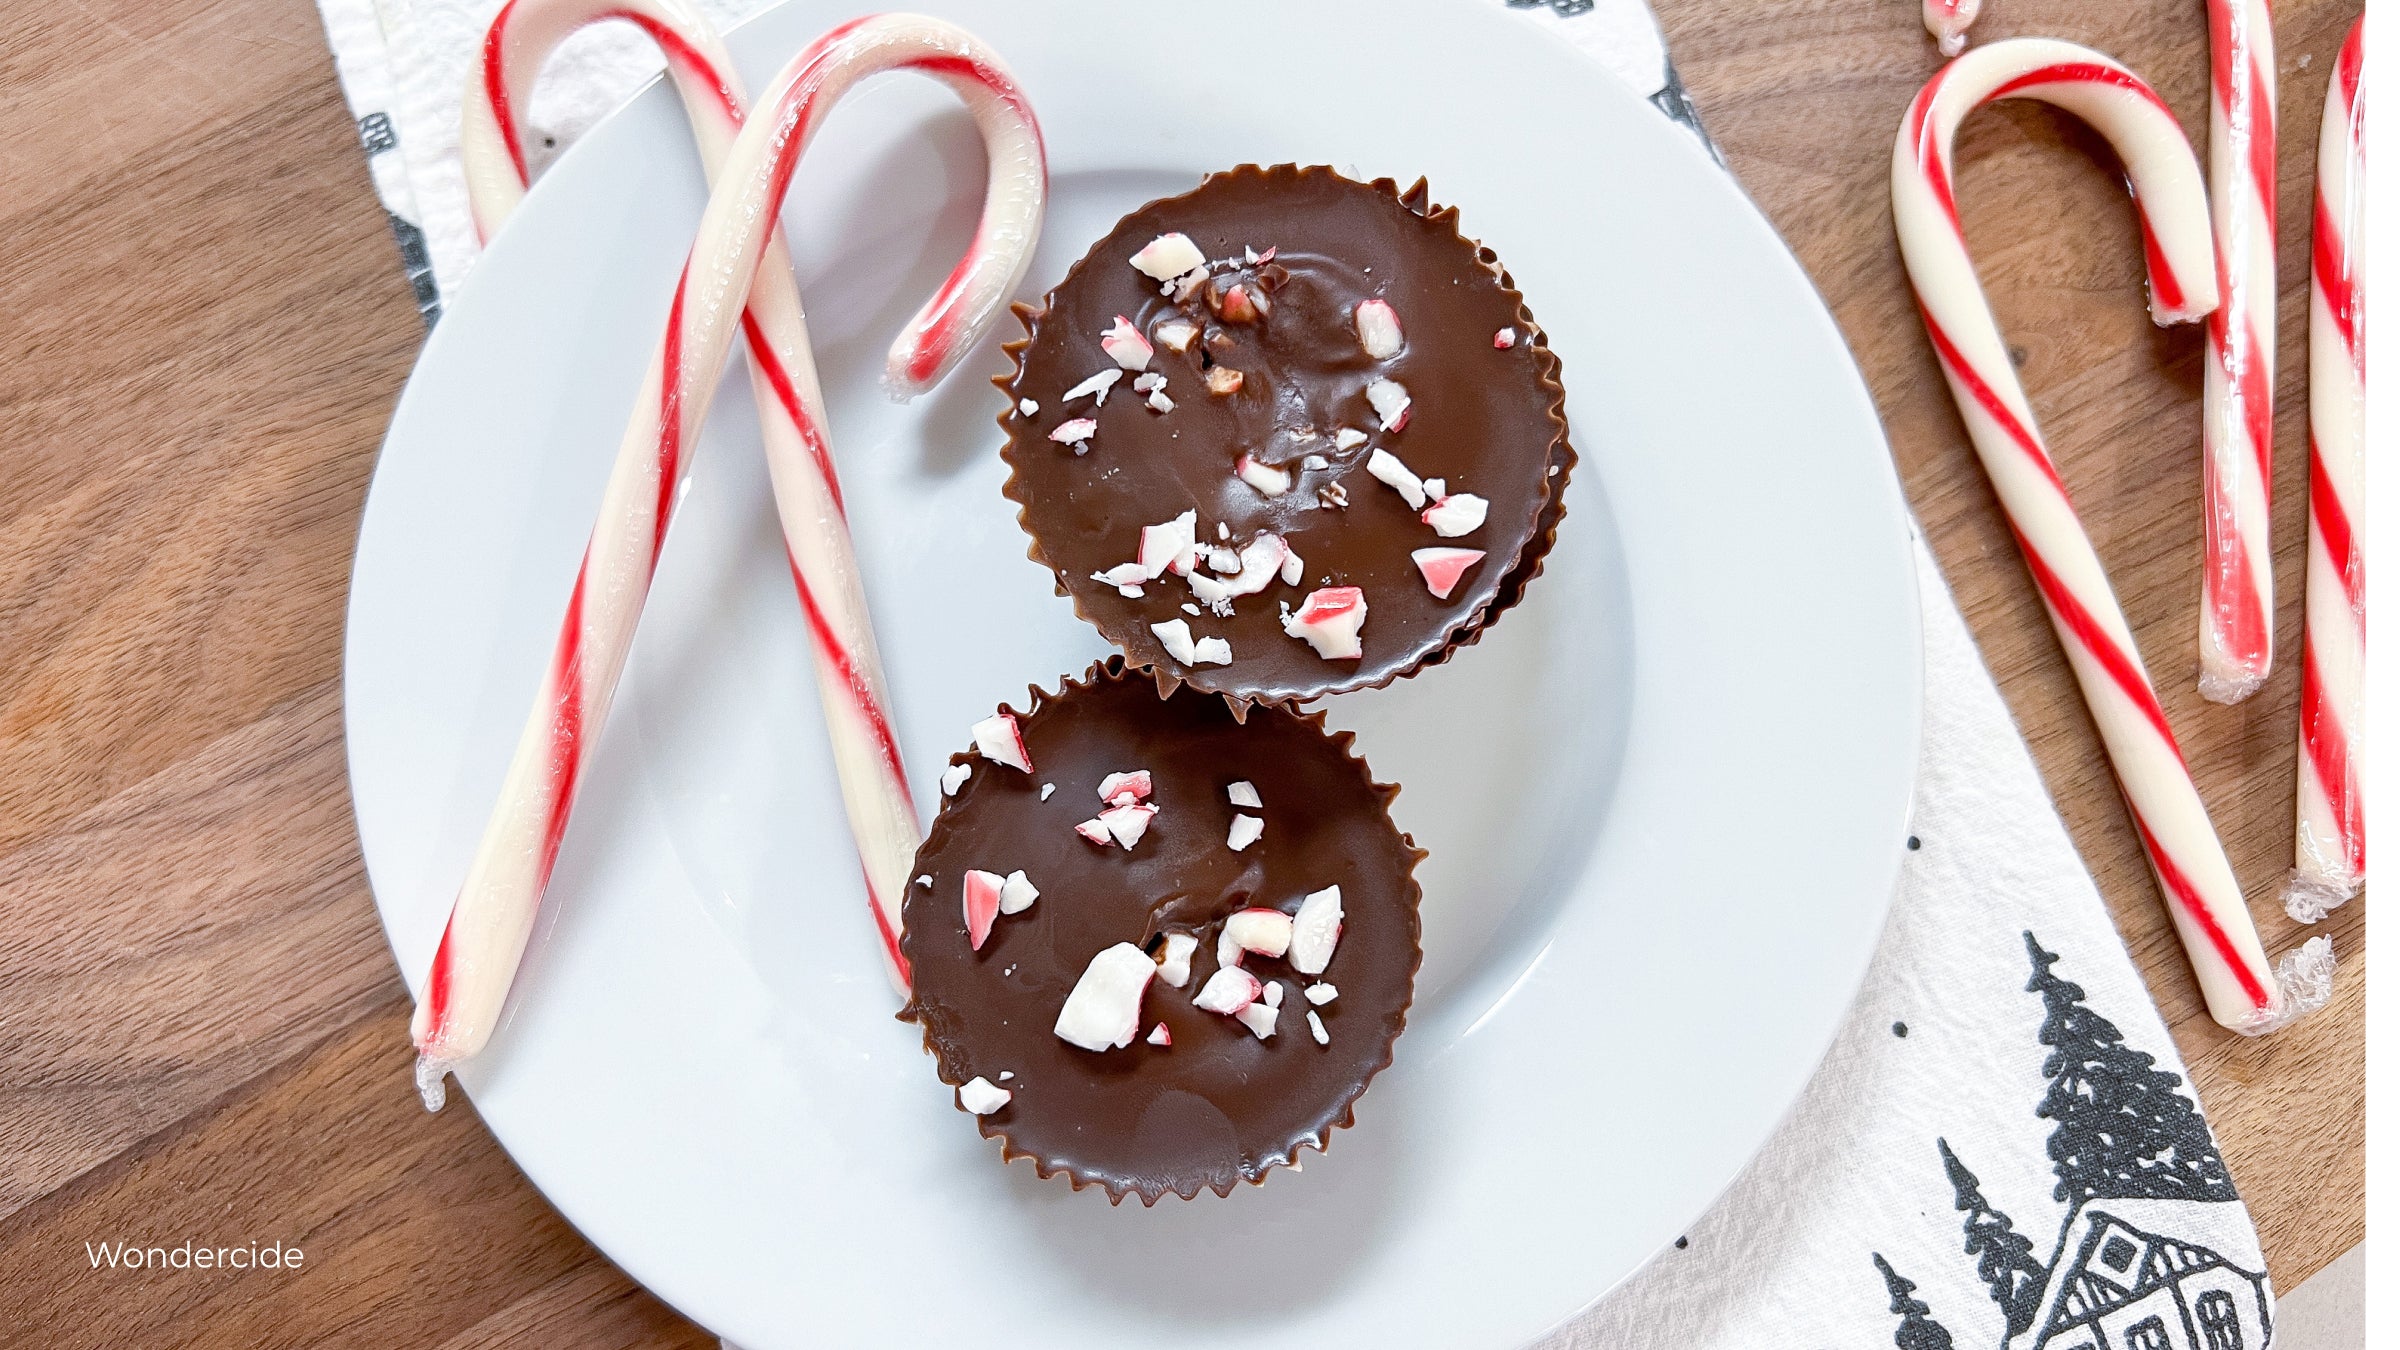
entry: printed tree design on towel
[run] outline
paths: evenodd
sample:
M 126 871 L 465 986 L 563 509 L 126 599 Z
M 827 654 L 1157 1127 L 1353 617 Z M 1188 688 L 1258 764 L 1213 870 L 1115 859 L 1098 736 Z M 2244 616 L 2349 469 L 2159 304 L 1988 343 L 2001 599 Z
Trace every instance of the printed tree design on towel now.
M 1897 1350 L 1954 1350 L 1953 1341 L 1948 1331 L 1931 1318 L 1929 1305 L 1913 1296 L 1917 1285 L 1898 1274 L 1881 1253 L 1873 1253 L 1873 1263 L 1884 1279 L 1890 1298 L 1890 1311 L 1902 1317 L 1902 1321 L 1894 1333 L 1894 1344 Z
M 2038 1311 L 2046 1269 L 2033 1256 L 2033 1242 L 2015 1230 L 2008 1215 L 1989 1204 L 1980 1191 L 1980 1183 L 1952 1151 L 1946 1139 L 1938 1139 L 1937 1146 L 1954 1189 L 1956 1209 L 1968 1214 L 1965 1226 L 1965 1253 L 1979 1258 L 1978 1275 L 1989 1286 L 1991 1298 L 2003 1312 L 2009 1336 L 2019 1335 L 2031 1325 Z
M 2221 1240 L 2239 1231 L 2238 1197 L 2202 1116 L 2179 1075 L 2160 1069 L 2154 1056 L 2129 1046 L 2117 1025 L 2089 1006 L 2085 989 L 2055 972 L 2061 958 L 2026 932 L 2023 939 L 2033 972 L 2025 988 L 2042 999 L 2038 1042 L 2047 1047 L 2035 1117 L 2052 1123 L 2046 1146 L 2064 1214 L 2047 1264 L 2036 1259 L 2032 1242 L 1984 1195 L 1981 1182 L 1944 1137 L 1935 1144 L 1963 1222 L 1964 1246 L 2000 1315 L 1988 1341 L 2004 1350 L 2269 1350 L 2273 1301 L 2264 1273 L 2244 1269 L 2194 1237 Z M 1953 1338 L 1880 1252 L 1873 1261 L 1885 1279 L 1899 1350 L 1954 1350 Z
M 2035 971 L 2025 988 L 2042 996 L 2046 1012 L 2038 1039 L 2052 1049 L 2041 1070 L 2051 1083 L 2035 1115 L 2056 1122 L 2047 1146 L 2059 1180 L 2053 1197 L 2077 1205 L 2096 1197 L 2180 1199 L 2218 1201 L 2238 1198 L 2203 1118 L 2181 1088 L 2182 1077 L 2156 1068 L 2153 1056 L 2129 1047 L 2116 1025 L 2084 1004 L 2085 990 L 2053 973 L 2058 954 L 2043 950 L 2029 931 L 2023 937 Z

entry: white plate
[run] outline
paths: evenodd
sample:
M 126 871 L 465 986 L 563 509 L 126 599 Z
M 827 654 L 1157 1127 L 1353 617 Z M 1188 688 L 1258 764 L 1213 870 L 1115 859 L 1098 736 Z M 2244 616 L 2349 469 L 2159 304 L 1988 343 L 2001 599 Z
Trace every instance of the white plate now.
M 1426 962 L 1399 1055 L 1327 1156 L 1228 1200 L 1121 1207 L 999 1164 L 892 1012 L 825 758 L 800 624 L 780 562 L 744 381 L 729 381 L 675 526 L 613 721 L 601 743 L 508 1024 L 464 1078 L 482 1115 L 536 1185 L 631 1275 L 744 1347 L 957 1344 L 1468 1347 L 1521 1345 L 1599 1297 L 1717 1196 L 1797 1095 L 1864 972 L 1895 878 L 1918 732 L 1918 635 L 1906 519 L 1871 403 L 1829 317 L 1774 234 L 1692 138 L 1574 52 L 1494 7 L 1449 0 L 1250 5 L 1246 24 L 1120 1 L 934 0 L 1006 54 L 1045 120 L 1055 195 L 1029 298 L 1129 208 L 1239 161 L 1327 162 L 1362 175 L 1426 176 L 1513 271 L 1562 356 L 1580 467 L 1548 572 L 1487 640 L 1419 679 L 1336 702 L 1430 859 L 1424 868 Z M 360 534 L 347 647 L 347 729 L 359 834 L 400 967 L 419 979 L 541 668 L 601 484 L 702 198 L 676 106 L 654 86 L 563 158 L 450 304 L 397 411 Z M 994 346 L 918 405 L 894 408 L 873 387 L 882 346 L 964 243 L 984 172 L 972 128 L 935 85 L 887 76 L 841 106 L 801 172 L 788 210 L 909 764 L 924 785 L 976 716 L 1103 653 L 1034 563 L 999 492 Z M 803 0 L 733 35 L 752 87 L 847 8 Z

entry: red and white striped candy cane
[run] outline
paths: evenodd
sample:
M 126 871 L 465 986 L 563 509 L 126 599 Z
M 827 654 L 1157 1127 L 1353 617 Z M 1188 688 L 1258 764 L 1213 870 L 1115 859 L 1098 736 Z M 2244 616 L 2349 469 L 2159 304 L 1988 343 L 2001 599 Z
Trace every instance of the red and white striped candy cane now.
M 2022 96 L 2052 103 L 2085 119 L 2111 141 L 2126 166 L 2137 199 L 2149 271 L 2153 318 L 2162 325 L 2199 319 L 2217 304 L 2207 204 L 2197 163 L 2172 113 L 2138 77 L 2108 56 L 2071 43 L 2014 38 L 1971 51 L 1937 72 L 1909 107 L 1894 148 L 1892 188 L 1897 234 L 1929 337 L 2105 743 L 2132 817 L 2215 1020 L 2239 1032 L 2262 1033 L 2306 1009 L 2277 985 L 2227 861 L 2108 581 L 2047 450 L 1965 246 L 1953 192 L 1952 150 L 1957 126 L 1986 101 Z
M 2273 584 L 2269 510 L 2272 455 L 2276 317 L 2276 65 L 2268 0 L 2207 0 L 2212 61 L 2209 176 L 2221 304 L 2207 319 L 2202 449 L 2204 517 L 2199 691 L 2208 699 L 2229 704 L 2247 698 L 2265 682 L 2272 659 Z
M 2287 912 L 2311 923 L 2352 896 L 2365 878 L 2365 834 L 2359 758 L 2363 748 L 2366 606 L 2363 525 L 2365 462 L 2365 280 L 2361 249 L 2365 236 L 2362 17 L 2349 32 L 2330 83 L 2319 141 L 2310 305 L 2310 500 L 2295 867 L 2284 890 Z
M 1923 0 L 1924 27 L 1936 38 L 1938 48 L 1943 55 L 1955 57 L 1964 50 L 1967 39 L 1967 31 L 1979 15 L 1982 0 Z
M 480 1050 L 496 1022 L 526 944 L 587 759 L 624 661 L 680 483 L 738 328 L 790 378 L 792 398 L 761 399 L 762 409 L 787 408 L 809 472 L 777 471 L 777 493 L 785 521 L 802 519 L 783 490 L 822 493 L 821 526 L 786 536 L 819 653 L 820 675 L 838 674 L 848 693 L 828 706 L 837 750 L 880 704 L 881 684 L 861 676 L 855 636 L 870 631 L 830 473 L 822 468 L 822 403 L 795 293 L 783 334 L 764 328 L 757 310 L 777 209 L 803 147 L 831 104 L 858 81 L 883 70 L 916 70 L 959 92 L 985 139 L 990 171 L 982 217 L 965 257 L 894 343 L 886 381 L 902 397 L 935 383 L 989 329 L 1029 267 L 1046 197 L 1046 167 L 1039 130 L 1013 76 L 979 40 L 955 26 L 912 15 L 859 19 L 830 32 L 792 61 L 769 94 L 768 117 L 751 119 L 726 149 L 701 234 L 679 280 L 662 343 L 645 379 L 571 597 L 559 643 L 487 830 L 442 936 L 415 1013 L 419 1089 L 437 1106 L 447 1066 Z M 883 767 L 870 772 L 844 762 L 841 778 L 887 954 L 896 964 L 899 905 L 916 829 L 885 732 L 851 742 Z M 859 823 L 901 816 L 870 845 Z M 512 61 L 504 30 L 494 44 L 504 71 Z M 739 116 L 738 92 L 721 80 L 729 115 Z M 829 594 L 818 580 L 847 575 L 846 587 Z M 852 657 L 847 666 L 823 659 L 829 646 Z
M 772 488 L 783 525 L 788 562 L 809 630 L 834 759 L 864 872 L 887 973 L 904 990 L 907 973 L 898 949 L 898 898 L 874 881 L 905 869 L 919 842 L 915 810 L 893 734 L 888 695 L 832 460 L 819 429 L 825 422 L 798 289 L 785 249 L 775 247 L 749 295 L 743 329 Z M 572 34 L 598 21 L 621 20 L 637 25 L 660 47 L 711 181 L 740 128 L 748 104 L 738 73 L 711 24 L 681 0 L 509 0 L 488 28 L 466 90 L 461 131 L 462 159 L 479 236 L 488 240 L 522 199 L 530 180 L 520 134 L 536 79 L 547 58 Z

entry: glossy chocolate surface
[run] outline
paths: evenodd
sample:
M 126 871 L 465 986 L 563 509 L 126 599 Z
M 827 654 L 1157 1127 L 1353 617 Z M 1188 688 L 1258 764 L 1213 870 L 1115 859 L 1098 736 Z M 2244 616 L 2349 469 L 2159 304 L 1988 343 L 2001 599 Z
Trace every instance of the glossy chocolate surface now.
M 1458 234 L 1455 210 L 1427 210 L 1419 187 L 1405 202 L 1388 181 L 1365 185 L 1324 170 L 1283 167 L 1217 173 L 1192 193 L 1152 203 L 1129 215 L 1073 268 L 1028 325 L 1008 398 L 1034 400 L 1038 411 L 1004 413 L 1011 496 L 1042 560 L 1082 614 L 1131 658 L 1204 689 L 1276 702 L 1382 683 L 1438 660 L 1520 596 L 1550 542 L 1571 465 L 1555 358 L 1492 255 Z M 1282 535 L 1303 560 L 1301 580 L 1233 600 L 1233 617 L 1184 610 L 1195 598 L 1187 581 L 1168 574 L 1131 599 L 1093 574 L 1136 559 L 1142 527 L 1168 521 L 1187 508 L 1198 510 L 1200 543 L 1238 547 L 1262 532 Z M 1206 336 L 1181 353 L 1158 344 L 1147 369 L 1164 373 L 1171 412 L 1154 411 L 1126 374 L 1102 405 L 1061 395 L 1114 364 L 1098 340 L 1121 314 L 1147 335 L 1177 316 L 1202 325 Z M 1180 302 L 1127 260 L 1167 232 L 1186 233 L 1208 259 L 1230 261 L 1210 274 L 1218 297 L 1238 284 L 1266 297 L 1265 315 L 1236 322 L 1202 290 Z M 1281 611 L 1321 586 L 1360 586 L 1368 603 L 1361 658 L 1330 661 L 1282 629 Z M 1397 491 L 1366 472 L 1368 454 L 1382 447 L 1420 475 L 1490 502 L 1485 525 L 1459 537 L 1441 537 Z M 1446 599 L 1433 597 L 1410 554 L 1426 547 L 1471 547 L 1487 554 Z M 1170 655 L 1150 625 L 1181 618 L 1196 636 L 1228 639 L 1230 665 L 1186 665 Z M 1405 339 L 1396 356 L 1368 356 L 1353 318 L 1359 302 L 1379 298 L 1394 307 Z M 1377 377 L 1398 381 L 1411 397 L 1408 420 L 1396 431 L 1383 430 L 1363 391 Z M 1271 497 L 1236 475 L 1243 454 L 1293 475 L 1291 490 Z M 1099 424 L 1081 455 L 1049 437 L 1063 423 L 1088 416 Z M 1211 394 L 1206 375 L 1219 366 L 1243 373 L 1238 391 Z M 1343 427 L 1369 435 L 1346 450 L 1334 438 Z M 1514 333 L 1513 346 L 1493 345 L 1501 329 Z
M 1344 735 L 1326 735 L 1316 717 L 1262 707 L 1237 726 L 1224 700 L 1185 689 L 1162 701 L 1149 678 L 1112 660 L 1089 686 L 1072 682 L 1018 718 L 1035 771 L 1029 775 L 982 759 L 936 818 L 915 866 L 931 883 L 909 887 L 903 944 L 914 974 L 913 1004 L 943 1081 L 957 1086 L 982 1075 L 1015 1094 L 980 1126 L 1041 1168 L 1149 1201 L 1254 1181 L 1351 1120 L 1353 1102 L 1388 1060 L 1405 1018 L 1420 957 L 1416 862 L 1422 855 L 1389 819 L 1392 788 L 1375 786 Z M 1263 1040 L 1233 1018 L 1195 1008 L 1192 1000 L 1214 970 L 1220 920 L 1250 905 L 1295 912 L 1305 894 L 1341 886 L 1345 924 L 1324 974 L 1303 976 L 1282 959 L 1251 954 L 1244 968 L 1285 988 L 1274 1035 Z M 1123 941 L 1155 952 L 1169 932 L 1201 938 L 1184 987 L 1151 980 L 1131 1045 L 1096 1052 L 1072 1046 L 1053 1032 L 1059 1010 L 1094 954 Z M 1148 769 L 1159 811 L 1134 849 L 1095 846 L 1072 830 L 1103 808 L 1096 789 L 1112 772 Z M 1041 897 L 1021 914 L 999 916 L 981 951 L 971 950 L 961 901 L 966 871 L 1026 871 Z M 1264 836 L 1240 853 L 1228 848 L 1229 783 L 1250 781 L 1263 801 Z M 1311 1038 L 1303 989 L 1321 978 L 1340 992 L 1318 1011 L 1330 1043 Z M 1173 1038 L 1163 1049 L 1142 1039 L 1162 1021 Z

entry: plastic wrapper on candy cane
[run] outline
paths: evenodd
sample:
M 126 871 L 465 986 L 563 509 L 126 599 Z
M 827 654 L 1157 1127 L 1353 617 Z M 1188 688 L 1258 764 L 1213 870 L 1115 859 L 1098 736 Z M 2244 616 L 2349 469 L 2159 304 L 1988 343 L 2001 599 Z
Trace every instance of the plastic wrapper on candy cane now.
M 2330 978 L 2330 948 L 2316 939 L 2271 971 L 2238 885 L 2202 803 L 2114 594 L 2039 432 L 1966 248 L 1953 193 L 1952 146 L 1958 124 L 1974 109 L 1997 98 L 2030 97 L 2056 105 L 2095 126 L 2116 148 L 2132 181 L 2148 256 L 2153 319 L 2162 324 L 2197 321 L 2218 303 L 2208 209 L 2196 160 L 2171 112 L 2141 80 L 2113 59 L 2071 43 L 2016 38 L 1978 48 L 1941 69 L 1911 104 L 1894 147 L 1892 187 L 1897 234 L 1929 338 L 2097 725 L 2170 914 L 2215 1021 L 2247 1035 L 2269 1031 L 2322 1004 Z
M 831 106 L 861 80 L 880 71 L 912 70 L 948 84 L 964 101 L 986 144 L 990 168 L 981 222 L 965 257 L 891 348 L 886 381 L 902 397 L 932 385 L 983 335 L 1022 279 L 1039 233 L 1048 180 L 1039 130 L 1013 76 L 981 41 L 953 25 L 912 15 L 872 16 L 835 28 L 786 66 L 752 117 L 739 118 L 739 95 L 713 41 L 696 42 L 690 15 L 655 3 L 611 10 L 664 37 L 672 69 L 710 64 L 722 75 L 678 82 L 742 125 L 716 162 L 715 187 L 606 491 L 542 688 L 421 990 L 412 1031 L 420 1055 L 418 1082 L 429 1106 L 438 1107 L 447 1067 L 480 1051 L 496 1024 L 548 882 L 594 737 L 604 721 L 690 455 L 738 330 L 751 342 L 754 375 L 779 369 L 791 379 L 793 397 L 759 400 L 791 414 L 793 442 L 773 467 L 783 519 L 824 522 L 787 535 L 826 694 L 843 787 L 887 958 L 896 976 L 900 899 L 917 830 L 888 734 L 858 736 L 871 697 L 880 716 L 881 681 L 858 662 L 872 657 L 870 630 L 830 470 L 824 466 L 822 403 L 799 309 L 772 227 L 798 159 Z M 485 115 L 511 116 L 511 37 L 497 21 L 487 44 Z M 529 26 L 524 51 L 538 54 L 562 36 L 563 8 Z M 831 514 L 795 512 L 785 489 L 820 492 Z M 790 303 L 782 316 L 772 312 L 779 283 Z M 830 593 L 820 581 L 844 575 L 847 587 Z M 829 643 L 849 661 L 826 659 Z
M 2207 0 L 2212 60 L 2209 177 L 2222 303 L 2207 318 L 2203 427 L 2204 544 L 2199 632 L 2200 692 L 2213 701 L 2231 703 L 2246 698 L 2264 684 L 2272 659 L 2273 576 L 2269 526 L 2277 290 L 2275 273 L 2276 75 L 2272 21 L 2266 0 Z
M 2360 758 L 2364 750 L 2366 623 L 2364 543 L 2366 317 L 2364 247 L 2363 16 L 2349 33 L 2329 85 L 2319 143 L 2310 300 L 2310 496 L 2295 865 L 2283 894 L 2288 913 L 2313 923 L 2353 895 L 2366 878 L 2365 835 Z

